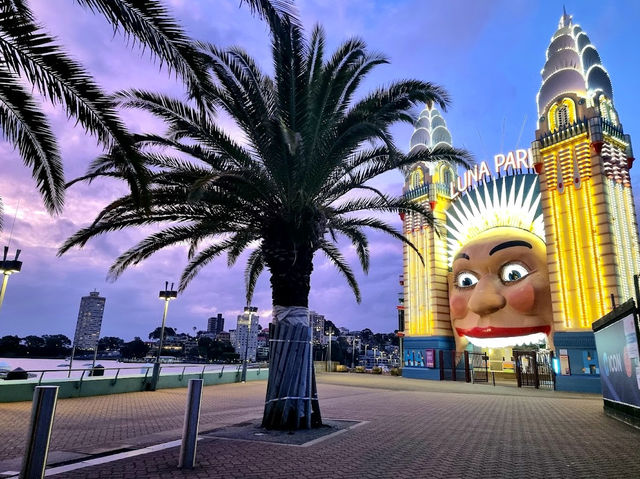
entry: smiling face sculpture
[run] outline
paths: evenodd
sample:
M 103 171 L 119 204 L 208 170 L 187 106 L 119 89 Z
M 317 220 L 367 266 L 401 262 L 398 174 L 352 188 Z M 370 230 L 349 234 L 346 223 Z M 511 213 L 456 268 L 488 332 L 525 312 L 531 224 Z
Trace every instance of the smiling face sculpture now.
M 467 341 L 481 347 L 500 347 L 542 342 L 551 333 L 552 317 L 549 282 L 546 261 L 546 246 L 538 237 L 524 230 L 508 227 L 500 227 L 489 230 L 464 246 L 454 259 L 449 290 L 450 313 L 457 350 L 463 350 Z
M 552 314 L 549 281 L 541 216 L 539 212 L 539 196 L 536 178 L 531 175 L 522 175 L 522 179 L 517 176 L 498 179 L 473 191 L 460 201 L 448 214 L 449 248 L 451 271 L 449 278 L 449 293 L 450 315 L 457 350 L 462 351 L 469 342 L 482 348 L 503 347 L 542 342 L 550 343 L 552 328 Z

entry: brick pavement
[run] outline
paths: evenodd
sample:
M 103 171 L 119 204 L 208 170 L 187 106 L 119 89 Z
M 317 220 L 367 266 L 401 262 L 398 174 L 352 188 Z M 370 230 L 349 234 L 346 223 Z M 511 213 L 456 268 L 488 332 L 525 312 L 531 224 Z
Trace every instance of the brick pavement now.
M 319 391 L 323 417 L 365 420 L 366 424 L 306 448 L 274 444 L 205 438 L 198 445 L 198 467 L 192 471 L 176 470 L 178 449 L 174 448 L 61 474 L 54 477 L 84 478 L 189 478 L 352 477 L 517 478 L 521 477 L 580 478 L 595 477 L 640 478 L 640 463 L 637 459 L 640 431 L 603 415 L 601 398 L 589 395 L 577 395 L 502 387 L 421 381 L 399 378 L 332 374 L 319 376 Z M 185 389 L 59 401 L 52 448 L 85 449 L 108 442 L 149 443 L 162 437 L 168 440 L 179 437 L 183 414 Z M 265 382 L 205 387 L 201 430 L 260 417 Z M 28 413 L 28 403 L 10 405 L 14 414 L 7 413 L 0 404 L 0 444 L 9 444 L 16 433 L 7 431 L 4 420 L 8 418 L 17 429 L 25 426 L 24 420 L 14 419 Z M 103 423 L 93 427 L 98 416 Z

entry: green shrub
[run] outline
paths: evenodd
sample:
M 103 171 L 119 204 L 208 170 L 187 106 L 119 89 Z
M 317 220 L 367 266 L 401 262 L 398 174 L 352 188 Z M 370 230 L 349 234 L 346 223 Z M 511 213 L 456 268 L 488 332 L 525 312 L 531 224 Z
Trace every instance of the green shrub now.
M 374 367 L 372 370 L 372 373 L 375 374 L 382 374 L 382 368 L 378 367 Z
M 393 367 L 395 368 L 390 369 L 390 374 L 393 376 L 401 376 L 402 374 L 402 368 L 397 368 Z
M 363 366 L 356 366 L 355 368 L 355 372 L 358 373 L 364 373 L 365 371 L 365 367 Z
M 347 372 L 348 370 L 347 366 L 339 364 L 339 365 L 336 366 L 336 372 Z

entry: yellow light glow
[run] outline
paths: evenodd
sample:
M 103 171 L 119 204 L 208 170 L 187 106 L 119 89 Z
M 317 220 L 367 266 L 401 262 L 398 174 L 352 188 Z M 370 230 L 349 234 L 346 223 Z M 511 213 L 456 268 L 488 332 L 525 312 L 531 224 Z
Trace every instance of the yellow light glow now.
M 417 248 L 424 260 L 424 265 L 416 252 L 406 246 L 404 251 L 405 263 L 405 333 L 409 336 L 452 335 L 448 311 L 448 299 L 445 298 L 443 303 L 442 290 L 447 288 L 447 267 L 446 244 L 444 237 L 441 237 L 417 215 L 409 215 L 405 216 L 405 235 Z M 439 221 L 444 222 L 444 211 L 449 203 L 449 199 L 439 194 L 434 199 L 437 205 L 434 211 L 435 218 Z M 427 204 L 427 197 L 420 203 Z
M 549 130 L 553 132 L 554 130 L 558 129 L 556 118 L 556 113 L 559 107 L 566 105 L 567 107 L 569 124 L 574 124 L 576 117 L 576 109 L 574 101 L 570 98 L 564 98 L 552 106 L 549 110 L 548 116 L 549 122 Z
M 554 304 L 554 320 L 557 330 L 568 329 L 590 329 L 592 322 L 604 314 L 609 288 L 604 273 L 603 253 L 600 246 L 602 232 L 598 231 L 598 214 L 593 205 L 599 201 L 592 187 L 589 147 L 584 134 L 543 149 L 543 159 L 547 176 L 548 199 L 549 207 L 545 216 L 545 223 L 550 222 L 552 227 L 547 230 L 554 236 L 548 239 L 550 262 L 555 263 L 555 268 L 550 268 L 557 273 L 558 280 L 556 284 L 552 284 L 552 292 L 561 304 Z M 561 177 L 563 185 L 562 191 L 557 189 Z M 579 179 L 579 184 L 574 184 L 573 179 Z
M 411 174 L 410 180 L 410 184 L 411 188 L 416 188 L 422 186 L 424 183 L 424 174 L 421 168 L 417 167 Z

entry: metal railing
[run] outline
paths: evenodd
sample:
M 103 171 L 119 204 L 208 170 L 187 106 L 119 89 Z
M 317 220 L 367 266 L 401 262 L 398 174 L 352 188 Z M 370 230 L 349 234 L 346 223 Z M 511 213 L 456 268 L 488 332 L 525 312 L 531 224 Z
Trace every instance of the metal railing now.
M 149 376 L 149 371 L 153 369 L 153 364 L 142 364 L 139 366 L 100 367 L 92 366 L 94 367 L 75 368 L 31 370 L 25 371 L 29 376 L 27 380 L 37 381 L 39 386 L 45 378 L 50 379 L 62 380 L 67 379 L 81 382 L 88 377 L 112 377 L 112 384 L 115 384 L 120 376 L 122 371 L 140 371 L 136 374 L 131 374 L 128 376 Z M 218 373 L 221 378 L 224 371 L 226 364 L 221 365 L 217 364 L 192 365 L 172 364 L 160 364 L 161 371 L 171 370 L 172 369 L 179 370 L 179 378 L 181 381 L 185 374 L 198 373 L 202 379 L 206 372 Z M 80 373 L 75 375 L 69 375 L 72 373 Z M 10 384 L 13 380 L 6 380 Z M 0 385 L 6 382 L 0 381 Z M 241 366 L 242 365 L 238 365 L 238 371 Z

